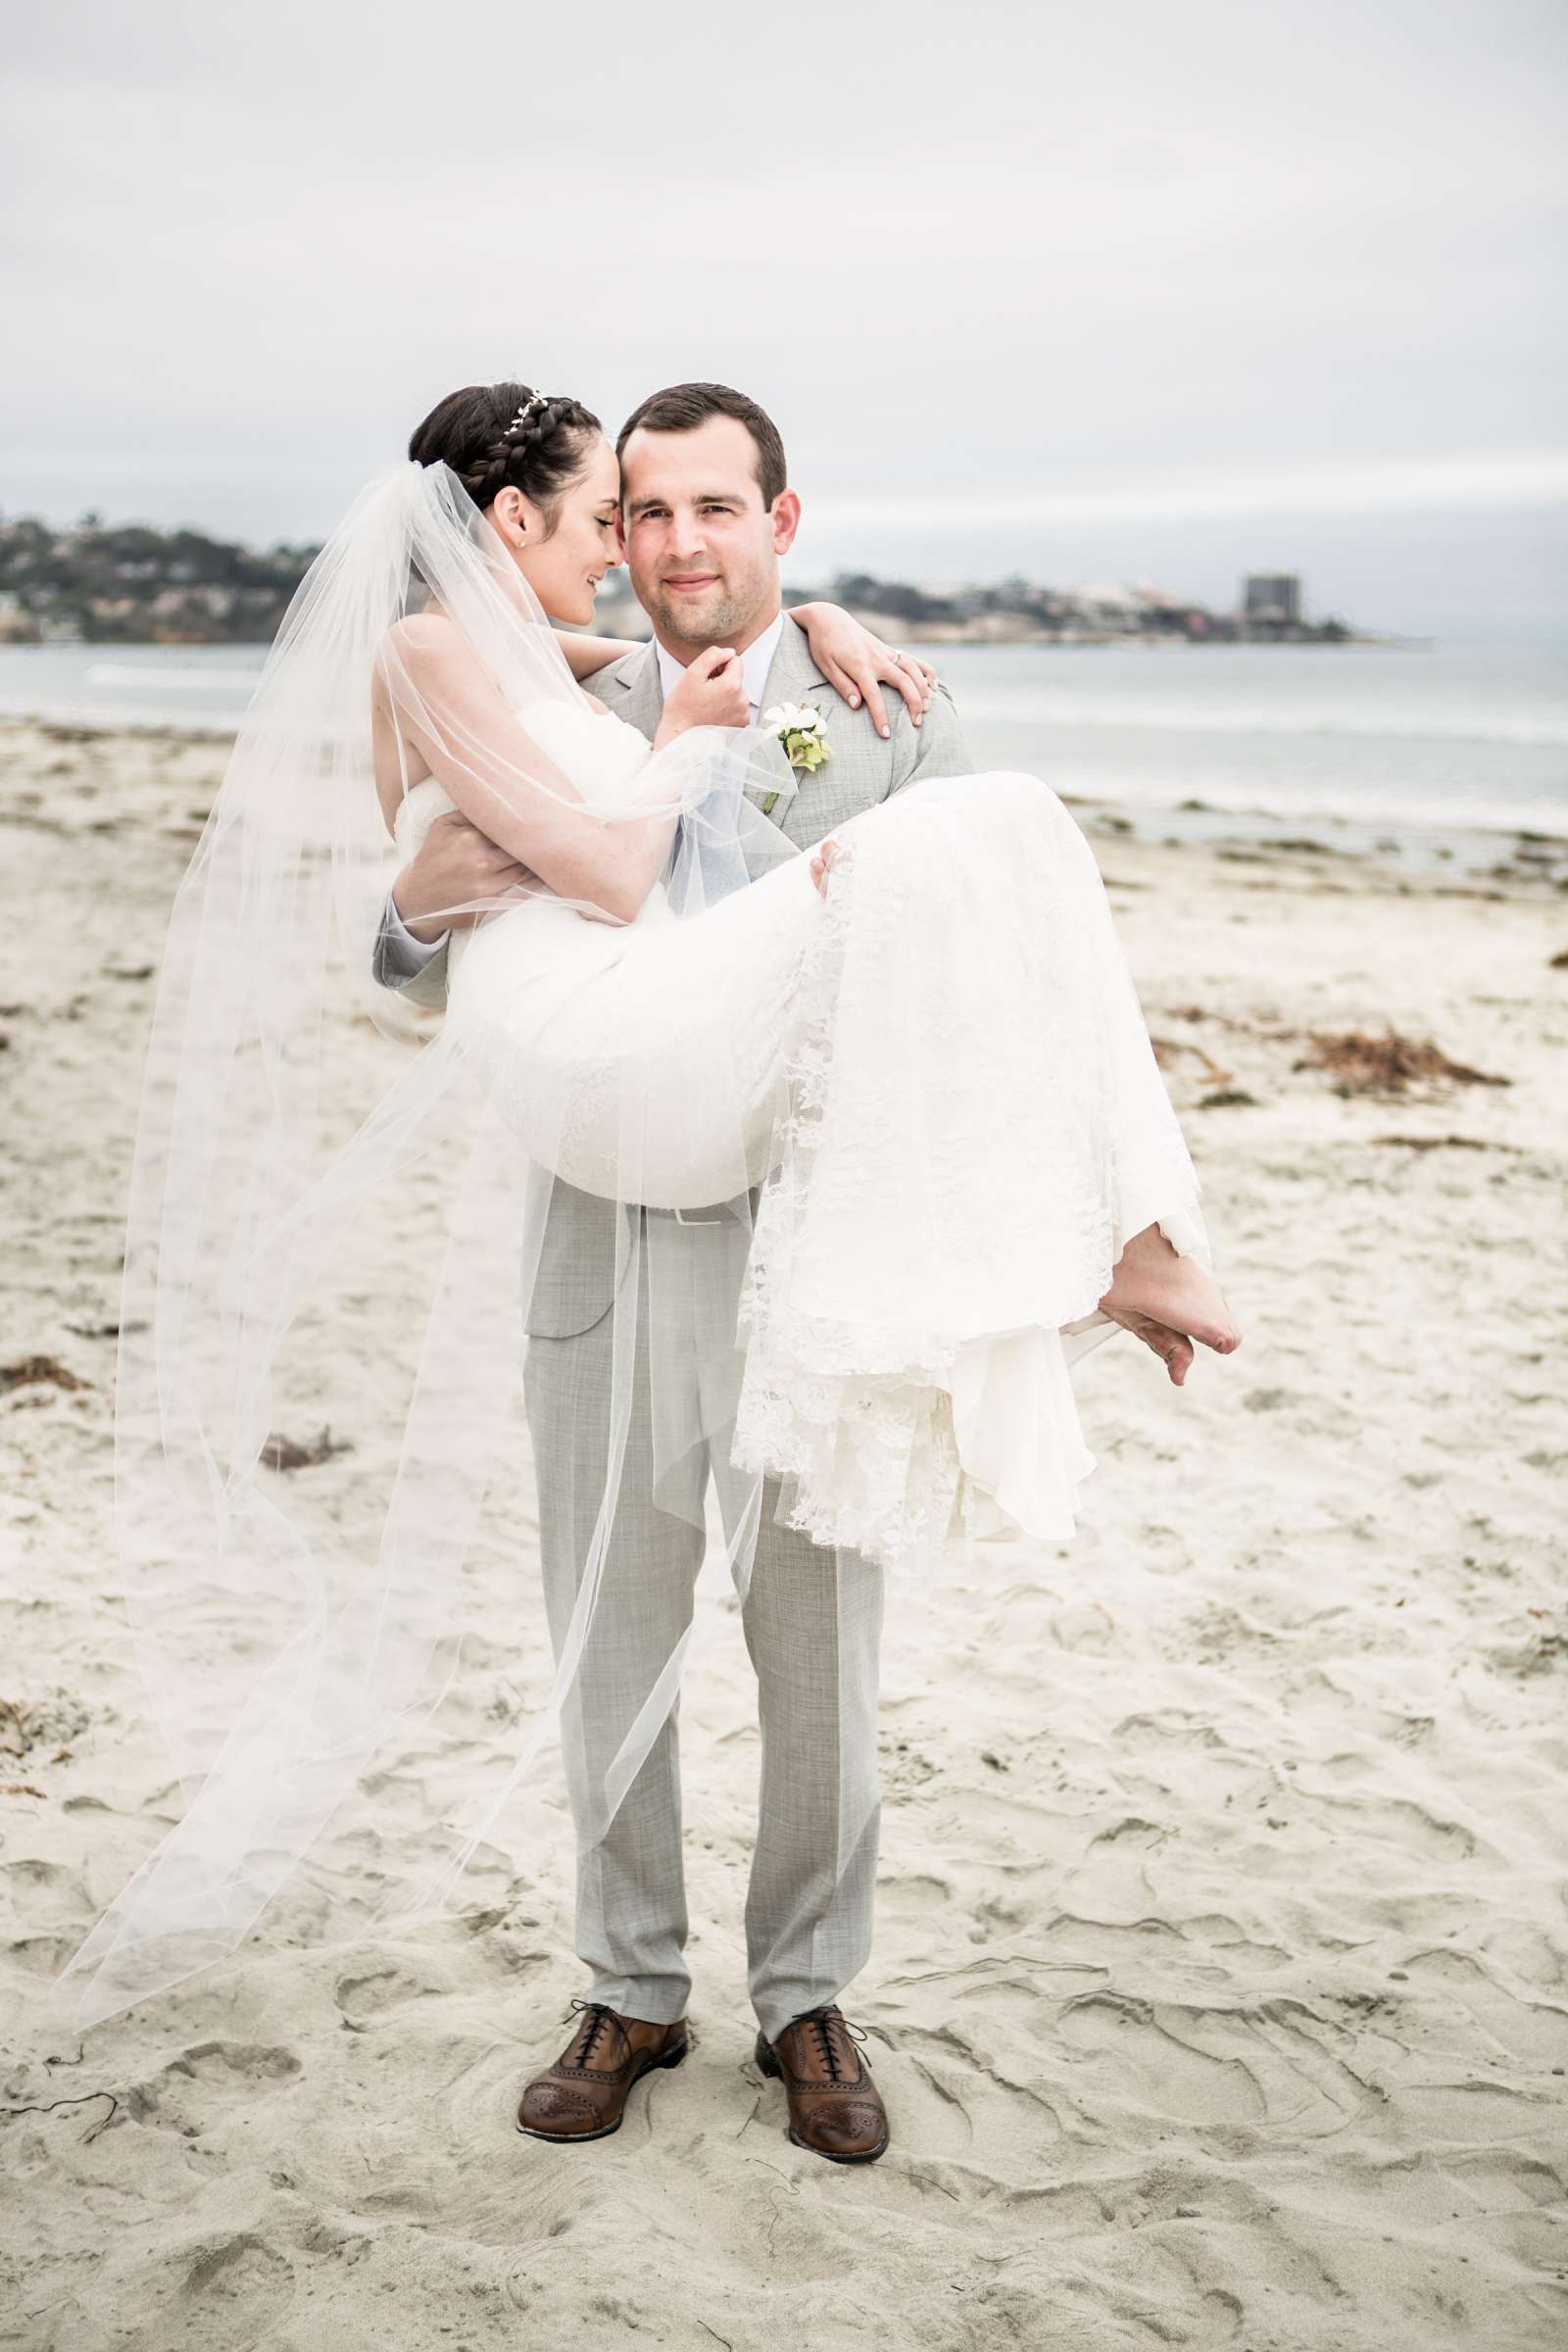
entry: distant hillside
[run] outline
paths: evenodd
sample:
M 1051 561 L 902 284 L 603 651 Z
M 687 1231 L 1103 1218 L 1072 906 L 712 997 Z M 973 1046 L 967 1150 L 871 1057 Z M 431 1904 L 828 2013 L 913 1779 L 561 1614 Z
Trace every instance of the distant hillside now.
M 264 553 L 189 530 L 164 532 L 141 525 L 110 525 L 91 515 L 64 532 L 32 518 L 0 519 L 0 641 L 15 643 L 61 641 L 200 644 L 270 641 L 317 549 L 279 545 Z
M 1346 642 L 1356 634 L 1340 618 L 1310 621 L 1278 612 L 1217 612 L 1174 591 L 1107 579 L 1074 588 L 1049 588 L 1017 574 L 994 584 L 936 590 L 860 573 L 840 572 L 821 590 L 790 590 L 787 601 L 797 604 L 821 594 L 842 605 L 884 637 L 906 637 L 928 643 L 1086 643 L 1141 638 L 1197 642 Z
M 159 643 L 189 645 L 270 641 L 318 549 L 277 545 L 265 553 L 190 530 L 164 532 L 142 525 L 111 525 L 90 514 L 69 531 L 29 518 L 0 519 L 0 642 Z M 788 589 L 792 605 L 825 593 L 890 640 L 985 643 L 1085 643 L 1140 638 L 1211 642 L 1344 642 L 1356 634 L 1339 618 L 1311 621 L 1278 609 L 1216 612 L 1173 591 L 1109 579 L 1059 590 L 1014 575 L 997 583 L 938 590 L 862 573 L 840 572 L 824 590 Z M 604 634 L 647 635 L 647 623 L 620 575 L 601 602 L 597 625 Z

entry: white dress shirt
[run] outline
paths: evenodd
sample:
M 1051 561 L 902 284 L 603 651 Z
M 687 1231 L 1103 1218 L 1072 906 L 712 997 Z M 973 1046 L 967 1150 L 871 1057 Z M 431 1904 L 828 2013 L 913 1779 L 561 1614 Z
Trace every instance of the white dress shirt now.
M 760 717 L 762 698 L 786 618 L 782 611 L 769 626 L 741 656 L 743 676 L 749 707 L 749 723 L 756 725 Z M 660 642 L 656 648 L 663 699 L 667 702 L 684 675 L 686 666 Z
M 450 935 L 445 933 L 428 945 L 416 939 L 404 923 L 389 893 L 385 910 L 386 965 L 404 980 L 416 976 L 438 954 Z M 759 723 L 767 679 L 787 617 L 783 612 L 741 655 L 743 679 L 748 698 L 750 725 Z M 656 647 L 662 695 L 666 703 L 684 675 L 685 665 L 660 643 Z

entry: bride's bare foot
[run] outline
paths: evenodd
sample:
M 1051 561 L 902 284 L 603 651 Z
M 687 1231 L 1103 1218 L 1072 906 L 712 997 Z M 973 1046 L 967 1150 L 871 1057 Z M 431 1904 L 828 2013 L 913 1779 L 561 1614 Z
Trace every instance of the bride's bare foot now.
M 1129 1309 L 1117 1309 L 1111 1318 L 1132 1333 L 1161 1358 L 1174 1385 L 1182 1386 L 1194 1360 L 1194 1350 L 1190 1340 L 1179 1332 Z
M 1173 1383 L 1180 1386 L 1192 1361 L 1192 1349 L 1172 1349 L 1169 1343 L 1186 1335 L 1225 1355 L 1240 1346 L 1242 1335 L 1215 1282 L 1194 1259 L 1179 1253 L 1154 1224 L 1129 1240 L 1114 1269 L 1110 1287 L 1099 1302 L 1100 1311 L 1133 1332 L 1165 1360 Z

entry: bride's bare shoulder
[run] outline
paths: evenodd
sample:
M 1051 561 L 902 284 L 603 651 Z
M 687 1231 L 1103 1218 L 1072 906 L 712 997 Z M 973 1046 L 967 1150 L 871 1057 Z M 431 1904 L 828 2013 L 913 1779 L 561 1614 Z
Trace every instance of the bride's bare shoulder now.
M 383 641 L 383 654 L 411 664 L 427 664 L 433 662 L 449 662 L 472 657 L 467 643 L 453 620 L 445 612 L 425 612 L 401 617 L 390 626 Z

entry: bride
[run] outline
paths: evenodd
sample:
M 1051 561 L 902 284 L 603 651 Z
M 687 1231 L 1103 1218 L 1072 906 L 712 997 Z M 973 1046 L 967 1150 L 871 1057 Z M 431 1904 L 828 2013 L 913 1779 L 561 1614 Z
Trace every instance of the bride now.
M 604 1200 L 613 1322 L 605 1474 L 550 1696 L 507 1775 L 435 1860 L 428 1886 L 448 1888 L 572 1701 L 580 1663 L 618 1604 L 604 1566 L 634 1416 L 649 1413 L 657 1492 L 683 1510 L 677 1471 L 698 1445 L 725 1439 L 724 1552 L 744 1591 L 768 1480 L 781 1517 L 824 1546 L 918 1578 L 990 1537 L 1066 1538 L 1089 1469 L 1068 1368 L 1118 1324 L 1148 1342 L 1180 1384 L 1197 1342 L 1226 1354 L 1241 1337 L 1210 1275 L 1196 1177 L 1164 1091 L 1091 851 L 1052 789 L 1020 772 L 918 779 L 799 855 L 764 812 L 787 777 L 772 728 L 750 725 L 739 658 L 722 648 L 690 663 L 651 745 L 579 683 L 625 649 L 550 626 L 583 621 L 619 546 L 617 462 L 586 410 L 523 392 L 475 479 L 470 451 L 422 427 L 417 458 L 367 490 L 317 561 L 285 621 L 173 913 L 132 1180 L 118 1403 L 118 1529 L 139 1644 L 190 1807 L 73 1959 L 80 2021 L 108 2014 L 233 1948 L 338 1811 L 447 1698 L 457 1670 L 463 1566 L 500 1444 L 517 1306 L 540 1279 L 542 1217 L 556 1184 Z M 353 1061 L 334 1043 L 333 1010 L 368 972 L 389 863 L 456 809 L 509 860 L 510 890 L 454 906 L 447 1022 L 410 1058 L 407 1035 Z M 304 1392 L 301 1341 L 340 1339 L 378 1278 L 363 1256 L 392 1215 L 417 1333 L 401 1384 L 380 1364 L 357 1399 L 384 1433 L 363 1525 L 278 1497 L 273 1409 Z M 620 1745 L 572 1782 L 579 1834 L 612 1818 L 677 1695 L 684 1643 L 652 1686 L 629 1694 Z M 689 1348 L 703 1309 L 675 1238 L 686 1218 L 722 1225 L 741 1313 Z M 807 617 L 843 659 L 846 623 L 830 610 Z

